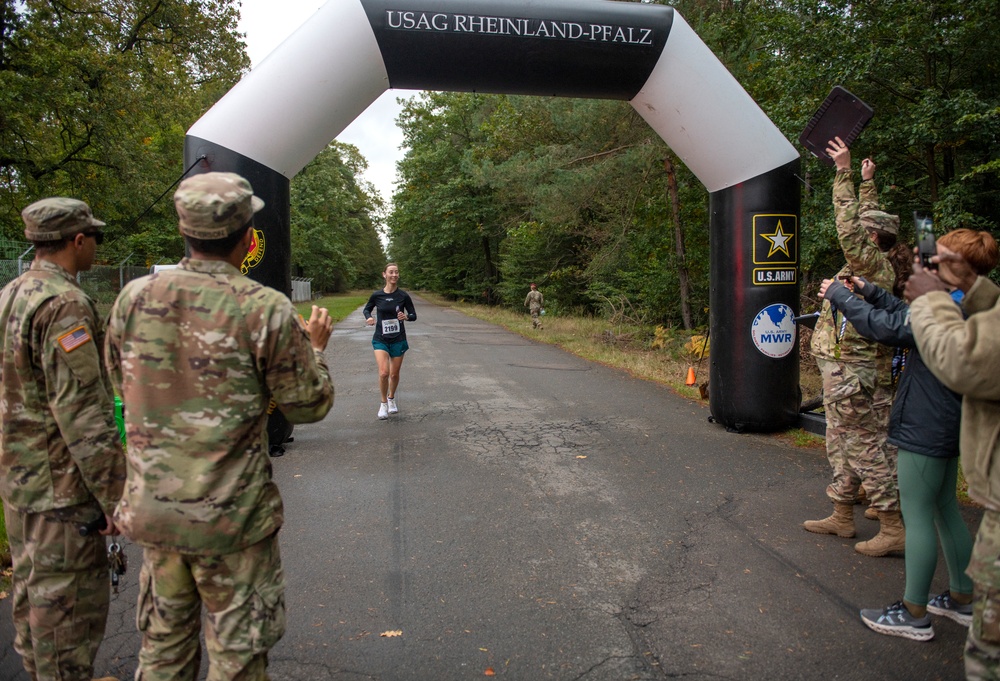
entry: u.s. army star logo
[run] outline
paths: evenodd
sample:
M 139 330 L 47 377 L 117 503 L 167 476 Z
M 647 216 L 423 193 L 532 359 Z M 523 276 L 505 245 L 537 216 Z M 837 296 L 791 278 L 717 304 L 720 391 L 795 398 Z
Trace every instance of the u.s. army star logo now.
M 761 234 L 761 237 L 768 240 L 771 244 L 767 257 L 769 258 L 779 251 L 784 253 L 788 258 L 792 257 L 789 251 L 789 240 L 795 235 L 783 233 L 782 224 L 779 219 L 776 228 L 774 234 Z
M 753 263 L 751 283 L 755 286 L 796 284 L 797 280 L 798 258 L 798 215 L 783 213 L 756 213 L 752 219 L 753 230 L 752 259 Z

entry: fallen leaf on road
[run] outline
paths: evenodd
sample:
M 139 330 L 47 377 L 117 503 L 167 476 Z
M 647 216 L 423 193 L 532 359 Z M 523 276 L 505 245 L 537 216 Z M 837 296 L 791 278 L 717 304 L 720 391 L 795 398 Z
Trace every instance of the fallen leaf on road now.
M 585 455 L 579 455 L 575 457 L 578 459 L 585 459 L 588 457 Z
M 485 676 L 495 676 L 495 672 L 493 668 L 491 667 L 487 667 L 484 673 Z
M 390 630 L 381 633 L 379 637 L 384 637 L 389 638 L 402 636 L 403 631 L 399 630 Z

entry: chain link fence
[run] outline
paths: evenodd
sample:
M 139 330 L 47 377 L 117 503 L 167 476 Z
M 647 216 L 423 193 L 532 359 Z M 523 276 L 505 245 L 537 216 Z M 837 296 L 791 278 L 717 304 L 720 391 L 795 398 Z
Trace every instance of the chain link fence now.
M 81 287 L 95 302 L 102 309 L 109 309 L 124 285 L 132 280 L 151 273 L 154 268 L 137 265 L 129 265 L 124 262 L 118 265 L 95 265 L 90 270 L 79 273 L 78 278 Z M 28 242 L 0 240 L 0 288 L 6 285 L 30 267 L 33 257 L 33 246 Z M 312 299 L 311 278 L 292 277 L 291 301 L 296 302 L 305 302 Z

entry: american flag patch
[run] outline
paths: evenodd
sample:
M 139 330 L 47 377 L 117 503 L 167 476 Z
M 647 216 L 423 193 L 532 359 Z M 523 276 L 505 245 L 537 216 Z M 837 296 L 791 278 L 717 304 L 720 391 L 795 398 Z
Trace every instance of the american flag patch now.
M 80 326 L 72 331 L 57 338 L 58 342 L 65 352 L 70 352 L 84 344 L 92 340 L 90 335 L 84 326 Z

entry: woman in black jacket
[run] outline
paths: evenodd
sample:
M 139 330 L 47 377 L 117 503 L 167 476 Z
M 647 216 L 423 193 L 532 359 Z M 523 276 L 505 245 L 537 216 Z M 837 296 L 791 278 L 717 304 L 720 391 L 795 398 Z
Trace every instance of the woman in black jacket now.
M 898 384 L 890 416 L 887 442 L 898 447 L 898 484 L 902 514 L 906 529 L 905 567 L 906 581 L 903 600 L 882 609 L 861 609 L 862 621 L 876 632 L 924 641 L 932 639 L 934 634 L 928 612 L 945 616 L 967 626 L 971 620 L 972 580 L 964 573 L 971 555 L 972 537 L 960 513 L 956 496 L 961 412 L 961 398 L 937 380 L 920 358 L 909 322 L 909 308 L 905 303 L 886 291 L 859 278 L 853 278 L 851 286 L 864 297 L 863 301 L 841 282 L 825 281 L 820 292 L 863 336 L 904 350 L 894 362 L 893 372 Z M 937 562 L 937 537 L 945 553 L 950 589 L 928 601 L 930 587 Z

